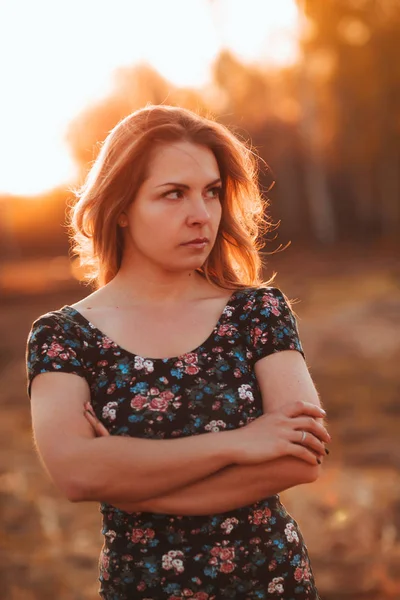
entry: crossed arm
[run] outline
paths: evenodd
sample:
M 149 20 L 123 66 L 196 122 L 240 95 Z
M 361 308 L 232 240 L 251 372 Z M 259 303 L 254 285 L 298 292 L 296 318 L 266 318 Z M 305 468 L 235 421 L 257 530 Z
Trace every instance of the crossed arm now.
M 63 373 L 43 373 L 35 377 L 32 386 L 32 414 L 35 442 L 44 466 L 57 486 L 73 502 L 95 501 L 108 503 L 129 512 L 138 511 L 194 515 L 222 513 L 253 503 L 297 485 L 314 481 L 319 475 L 320 466 L 316 462 L 315 451 L 320 455 L 325 451 L 321 440 L 328 441 L 329 437 L 325 430 L 315 422 L 320 421 L 319 398 L 303 358 L 299 352 L 290 350 L 276 353 L 257 361 L 255 371 L 262 395 L 264 414 L 273 413 L 270 420 L 263 418 L 245 427 L 243 433 L 233 430 L 168 440 L 152 440 L 119 436 L 102 439 L 110 432 L 96 430 L 100 422 L 87 422 L 81 418 L 82 407 L 90 398 L 90 391 L 85 379 L 75 374 Z M 284 415 L 293 403 L 298 407 L 307 406 L 308 415 L 297 418 L 299 430 L 306 428 L 316 433 L 307 443 L 289 442 L 285 436 L 289 431 Z M 275 450 L 274 443 L 285 443 Z M 60 402 L 53 402 L 56 395 Z
M 286 456 L 255 465 L 231 465 L 203 478 L 163 495 L 136 502 L 121 502 L 113 503 L 116 507 L 127 512 L 144 511 L 159 513 L 189 515 L 208 515 L 234 510 L 298 485 L 313 482 L 318 478 L 322 466 L 312 465 L 294 456 Z M 300 400 L 320 405 L 318 394 L 301 354 L 296 351 L 284 351 L 264 358 L 256 363 L 256 374 L 262 395 L 264 412 L 275 410 L 292 401 Z

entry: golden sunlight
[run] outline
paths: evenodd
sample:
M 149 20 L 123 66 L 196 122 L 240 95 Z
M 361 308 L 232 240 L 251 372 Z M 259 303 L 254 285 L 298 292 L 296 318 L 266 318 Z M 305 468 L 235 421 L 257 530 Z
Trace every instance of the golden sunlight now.
M 111 88 L 113 69 L 146 60 L 174 85 L 195 87 L 205 84 L 209 79 L 212 62 L 222 48 L 228 48 L 244 61 L 266 61 L 280 66 L 296 60 L 297 9 L 295 0 L 191 0 L 149 0 L 143 1 L 115 0 L 111 3 L 100 3 L 93 0 L 72 0 L 62 4 L 48 0 L 37 0 L 31 3 L 23 0 L 3 0 L 0 9 L 1 34 L 0 53 L 9 59 L 2 64 L 1 83 L 3 91 L 0 124 L 2 134 L 0 140 L 0 194 L 33 195 L 73 181 L 76 171 L 64 140 L 69 121 L 81 110 L 106 94 Z

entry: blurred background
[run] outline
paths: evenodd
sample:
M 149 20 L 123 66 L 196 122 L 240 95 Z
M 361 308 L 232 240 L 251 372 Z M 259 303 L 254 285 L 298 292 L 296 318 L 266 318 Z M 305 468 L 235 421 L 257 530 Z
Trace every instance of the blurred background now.
M 278 226 L 268 235 L 266 277 L 278 272 L 275 282 L 295 303 L 299 329 L 308 365 L 328 415 L 332 444 L 320 481 L 288 491 L 281 496 L 305 534 L 322 600 L 400 600 L 400 377 L 400 68 L 400 0 L 151 0 L 75 1 L 66 2 L 3 0 L 0 5 L 0 72 L 1 76 L 0 147 L 0 408 L 0 566 L 2 600 L 90 600 L 97 597 L 97 561 L 102 541 L 100 514 L 96 503 L 70 504 L 54 489 L 34 451 L 25 376 L 25 345 L 32 320 L 46 312 L 77 301 L 93 291 L 83 284 L 82 273 L 69 248 L 65 225 L 66 207 L 71 198 L 70 186 L 81 183 L 102 141 L 120 119 L 148 102 L 174 104 L 212 115 L 252 143 L 269 167 L 261 170 L 260 182 L 269 200 L 268 214 Z

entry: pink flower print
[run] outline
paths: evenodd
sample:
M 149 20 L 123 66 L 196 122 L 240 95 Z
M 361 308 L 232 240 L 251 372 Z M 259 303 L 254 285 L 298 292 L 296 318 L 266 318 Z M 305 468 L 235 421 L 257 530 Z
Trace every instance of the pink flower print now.
M 261 543 L 261 539 L 258 537 L 254 537 L 256 538 L 251 538 L 250 540 L 250 544 L 259 544 Z
M 262 509 L 258 509 L 253 512 L 253 515 L 249 515 L 249 518 L 250 522 L 256 525 L 267 524 L 268 522 L 269 517 L 271 516 L 271 512 L 269 508 L 266 508 Z
M 198 373 L 199 372 L 199 368 L 195 365 L 186 365 L 185 368 L 185 373 L 189 374 L 190 375 L 194 375 Z
M 142 409 L 144 405 L 145 405 L 147 401 L 147 397 L 139 394 L 133 397 L 130 404 L 133 409 L 138 410 Z
M 112 340 L 106 336 L 103 336 L 103 337 L 100 343 L 100 347 L 107 349 L 113 346 L 116 346 Z
M 165 391 L 164 391 L 159 394 L 160 398 L 162 398 L 168 400 L 168 401 L 173 399 L 174 398 L 174 394 L 171 391 L 167 390 Z
M 221 406 L 221 401 L 218 400 L 213 403 L 212 408 L 214 410 L 218 410 Z
M 303 572 L 301 568 L 299 567 L 297 567 L 294 573 L 294 577 L 295 579 L 298 583 L 302 581 L 303 577 Z
M 257 344 L 263 333 L 261 329 L 257 326 L 255 326 L 252 331 L 252 340 L 254 345 L 258 345 Z
M 216 347 L 211 350 L 216 353 L 221 353 L 223 352 L 223 348 L 219 346 Z
M 238 378 L 242 377 L 242 373 L 241 373 L 240 369 L 236 368 L 233 373 L 234 377 Z
M 108 569 L 109 565 L 109 556 L 103 553 L 102 556 L 101 564 L 102 568 L 107 569 Z
M 133 529 L 131 535 L 131 541 L 134 543 L 139 543 L 143 537 L 144 535 L 144 531 L 141 529 Z
M 247 311 L 251 309 L 253 305 L 253 302 L 249 300 L 244 306 L 243 309 L 245 311 Z
M 53 358 L 57 357 L 60 353 L 64 351 L 64 347 L 60 345 L 60 344 L 56 342 L 52 342 L 49 349 L 48 348 L 47 355 L 51 358 Z
M 226 548 L 221 549 L 219 556 L 221 560 L 230 560 L 234 559 L 235 555 L 235 553 L 234 548 L 230 547 Z
M 146 585 L 144 581 L 141 581 L 137 586 L 137 590 L 140 591 L 144 591 L 146 589 Z
M 194 596 L 194 600 L 207 600 L 209 599 L 209 595 L 207 593 L 203 592 L 196 592 Z
M 97 362 L 97 366 L 106 366 L 108 363 L 108 361 L 104 360 L 99 361 Z
M 149 393 L 154 396 L 158 396 L 160 394 L 160 390 L 158 388 L 154 387 L 151 388 Z
M 277 567 L 277 562 L 274 558 L 274 560 L 272 560 L 268 567 L 269 571 L 272 571 L 276 569 Z
M 276 316 L 280 316 L 279 304 L 279 300 L 271 295 L 269 294 L 263 296 L 262 300 L 264 308 L 270 306 L 271 308 L 271 312 Z
M 112 394 L 115 390 L 116 389 L 116 385 L 117 384 L 113 383 L 107 388 L 107 393 L 108 395 Z
M 183 589 L 182 593 L 184 597 L 192 597 L 193 595 L 193 591 L 187 588 Z
M 235 333 L 236 329 L 234 325 L 227 323 L 229 324 L 220 325 L 217 332 L 219 336 L 224 336 L 231 337 Z
M 149 539 L 153 539 L 155 535 L 155 531 L 153 529 L 147 528 L 146 527 L 145 534 L 146 538 Z
M 196 353 L 187 353 L 183 357 L 186 364 L 196 364 L 198 361 L 198 357 Z
M 222 562 L 220 566 L 220 572 L 225 573 L 231 573 L 235 569 L 235 565 L 232 562 L 228 561 L 226 562 Z
M 169 404 L 168 400 L 158 397 L 160 398 L 153 398 L 149 404 L 149 409 L 154 411 L 158 411 L 165 412 L 167 409 Z

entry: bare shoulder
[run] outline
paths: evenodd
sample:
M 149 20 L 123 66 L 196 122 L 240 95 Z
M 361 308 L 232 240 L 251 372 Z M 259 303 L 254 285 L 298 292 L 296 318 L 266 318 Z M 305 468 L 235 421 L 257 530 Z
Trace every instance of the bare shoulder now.
M 83 310 L 95 308 L 101 308 L 109 303 L 109 299 L 107 298 L 107 294 L 102 290 L 97 290 L 85 297 L 69 306 L 78 310 Z

